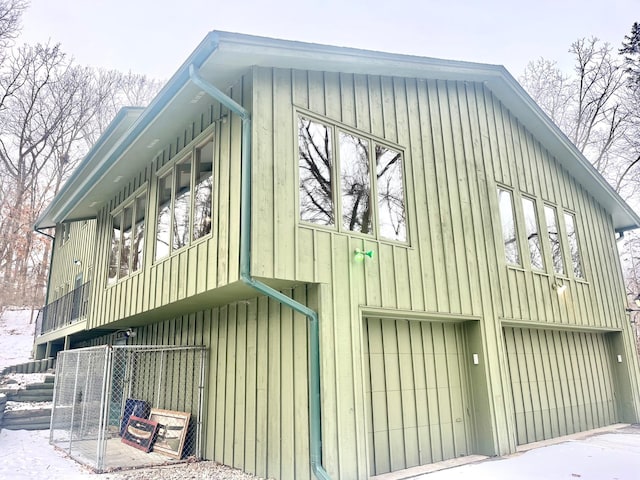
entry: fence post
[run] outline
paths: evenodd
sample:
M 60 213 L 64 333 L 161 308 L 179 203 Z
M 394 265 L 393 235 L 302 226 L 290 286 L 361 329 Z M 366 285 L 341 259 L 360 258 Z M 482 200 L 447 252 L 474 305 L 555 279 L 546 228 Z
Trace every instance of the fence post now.
M 101 397 L 101 404 L 100 409 L 102 416 L 99 426 L 98 435 L 97 455 L 96 464 L 97 471 L 100 473 L 103 469 L 104 458 L 106 450 L 106 430 L 108 427 L 109 412 L 112 377 L 113 373 L 111 367 L 113 351 L 111 346 L 107 345 L 105 349 L 105 358 L 103 374 L 103 382 Z
M 72 443 L 74 427 L 75 409 L 77 394 L 77 389 L 79 370 L 80 363 L 79 360 L 79 355 L 75 355 L 76 365 L 76 369 L 74 381 L 74 387 L 72 399 L 71 416 L 70 428 L 69 441 L 69 454 L 71 454 L 72 447 Z
M 205 360 L 206 360 L 205 356 L 206 351 L 202 348 L 200 351 L 200 384 L 198 388 L 199 390 L 198 420 L 196 428 L 197 428 L 197 435 L 196 439 L 197 445 L 197 451 L 198 459 L 202 459 L 202 445 L 203 409 L 205 382 L 205 366 L 206 368 Z

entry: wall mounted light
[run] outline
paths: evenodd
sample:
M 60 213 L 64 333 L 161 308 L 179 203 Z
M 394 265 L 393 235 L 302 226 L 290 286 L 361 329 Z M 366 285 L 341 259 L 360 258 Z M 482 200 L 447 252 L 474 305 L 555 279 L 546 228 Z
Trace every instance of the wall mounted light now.
M 567 285 L 561 280 L 556 279 L 554 283 L 552 284 L 552 288 L 555 289 L 558 294 L 561 294 L 565 292 L 567 288 Z
M 640 294 L 638 294 L 633 300 L 634 305 L 639 308 L 626 308 L 625 311 L 629 313 L 630 312 L 640 312 Z
M 479 363 L 479 355 L 477 353 L 473 353 L 472 356 L 473 363 L 474 365 L 478 365 Z
M 116 338 L 135 338 L 137 334 L 132 328 L 127 328 L 129 329 L 125 329 L 119 330 L 115 332 Z
M 77 266 L 81 266 L 82 264 L 81 260 L 77 259 L 74 259 L 73 262 L 74 265 Z
M 365 257 L 373 258 L 374 254 L 373 250 L 369 250 L 367 251 L 359 249 L 355 249 L 354 254 L 354 260 L 357 262 L 361 262 L 365 260 Z
M 622 355 L 618 354 L 617 357 L 617 361 L 618 363 L 622 363 Z

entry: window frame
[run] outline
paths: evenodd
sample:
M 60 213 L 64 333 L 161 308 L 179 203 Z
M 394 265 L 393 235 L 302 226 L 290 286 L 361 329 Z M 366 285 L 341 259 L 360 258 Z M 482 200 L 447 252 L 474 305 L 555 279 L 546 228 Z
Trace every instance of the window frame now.
M 157 170 L 153 176 L 155 190 L 154 199 L 153 235 L 150 239 L 153 243 L 152 263 L 156 264 L 162 262 L 185 249 L 212 238 L 214 232 L 215 198 L 216 191 L 215 184 L 217 177 L 217 151 L 218 141 L 214 123 L 206 129 L 190 142 L 169 162 Z M 211 202 L 211 220 L 209 232 L 194 240 L 193 236 L 194 230 L 194 202 L 196 201 L 195 188 L 198 178 L 195 166 L 200 164 L 198 154 L 198 150 L 202 149 L 208 142 L 212 142 L 212 157 L 211 180 L 212 187 Z M 186 161 L 190 161 L 189 192 L 189 226 L 185 244 L 174 249 L 174 231 L 176 192 L 177 179 L 176 174 L 176 167 Z M 158 186 L 161 179 L 169 175 L 172 177 L 169 213 L 169 236 L 167 248 L 168 252 L 158 257 L 158 222 L 159 204 L 158 197 L 159 193 Z
M 520 210 L 522 215 L 522 223 L 524 227 L 522 230 L 524 244 L 528 253 L 527 258 L 528 267 L 537 273 L 548 273 L 547 263 L 548 253 L 546 250 L 543 238 L 543 233 L 541 228 L 543 224 L 541 220 L 539 207 L 540 203 L 535 197 L 525 194 L 518 195 L 520 208 L 516 210 L 516 222 L 517 218 L 518 210 Z M 530 243 L 528 236 L 528 231 L 524 206 L 524 201 L 530 201 L 533 205 L 533 212 L 536 225 L 541 258 L 541 267 L 534 266 L 531 258 L 532 254 Z
M 507 266 L 513 268 L 523 268 L 523 257 L 522 253 L 523 249 L 521 245 L 520 233 L 518 211 L 520 211 L 522 207 L 518 207 L 518 198 L 514 189 L 502 184 L 497 184 L 496 190 L 497 196 L 499 222 L 500 226 L 500 244 L 502 245 L 503 259 Z M 517 262 L 513 262 L 509 261 L 507 251 L 504 224 L 503 212 L 501 206 L 500 193 L 502 190 L 510 195 L 511 218 L 513 225 L 515 252 L 517 256 Z
M 295 129 L 294 154 L 296 169 L 296 217 L 299 225 L 332 231 L 355 236 L 363 239 L 402 245 L 410 247 L 411 241 L 408 207 L 408 196 L 406 172 L 406 148 L 367 132 L 359 130 L 318 114 L 296 107 L 293 113 L 293 121 Z M 330 129 L 331 133 L 331 140 L 330 144 L 331 160 L 332 207 L 334 216 L 332 225 L 316 223 L 301 218 L 300 166 L 298 131 L 300 117 L 322 125 Z M 371 233 L 363 233 L 356 230 L 350 230 L 343 225 L 343 211 L 344 205 L 342 191 L 342 171 L 343 163 L 340 150 L 340 138 L 341 133 L 367 141 L 368 147 L 367 153 L 369 181 L 369 200 L 372 214 L 370 221 L 372 226 Z M 379 195 L 377 176 L 377 166 L 375 160 L 375 145 L 397 152 L 401 155 L 402 192 L 403 199 L 404 219 L 404 240 L 399 240 L 386 237 L 381 234 Z
M 570 269 L 572 278 L 578 281 L 585 282 L 587 277 L 585 260 L 580 240 L 581 236 L 578 225 L 578 214 L 572 210 L 566 209 L 562 209 L 562 226 L 564 230 L 563 237 L 566 238 L 565 247 L 565 266 L 568 272 Z M 578 256 L 581 273 L 581 277 L 576 274 L 576 266 L 573 259 L 571 244 L 566 217 L 568 216 L 572 217 L 573 221 L 573 228 L 575 236 L 575 244 Z
M 543 201 L 543 214 L 545 230 L 545 241 L 547 245 L 549 256 L 548 260 L 550 269 L 549 272 L 555 276 L 561 278 L 569 278 L 567 266 L 565 250 L 566 236 L 560 221 L 562 209 L 557 205 L 547 201 Z M 547 220 L 547 209 L 551 210 L 554 214 L 555 224 L 558 246 L 558 251 L 560 255 L 562 271 L 557 271 L 555 266 L 554 253 L 549 233 L 550 227 Z
M 109 214 L 110 223 L 109 236 L 109 255 L 107 260 L 106 277 L 106 286 L 111 287 L 143 271 L 146 264 L 146 245 L 149 226 L 149 187 L 148 182 L 145 182 L 114 209 Z M 121 249 L 124 243 L 123 241 L 124 237 L 122 227 L 120 230 L 120 237 L 117 257 L 115 280 L 110 277 L 112 254 L 114 223 L 115 218 L 119 216 L 121 220 L 121 227 L 124 213 L 127 208 L 131 208 L 132 213 L 130 239 L 131 246 L 128 256 L 128 272 L 121 276 L 120 273 Z M 135 240 L 138 236 L 136 230 L 138 201 L 141 197 L 145 199 L 144 212 L 144 226 L 142 234 L 143 242 L 143 256 L 139 268 L 133 271 L 133 256 Z

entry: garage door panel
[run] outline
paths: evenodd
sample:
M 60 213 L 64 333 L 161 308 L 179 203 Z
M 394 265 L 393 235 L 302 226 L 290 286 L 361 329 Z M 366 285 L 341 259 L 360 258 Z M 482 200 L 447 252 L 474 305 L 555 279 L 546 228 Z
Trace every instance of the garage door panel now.
M 506 358 L 511 379 L 517 439 L 518 444 L 533 442 L 612 424 L 616 421 L 616 414 L 613 393 L 610 357 L 604 335 L 595 333 L 509 328 L 504 328 Z
M 465 416 L 466 375 L 462 353 L 464 349 L 464 338 L 462 325 L 386 319 L 366 319 L 365 324 L 366 340 L 370 342 L 365 362 L 371 390 L 367 392 L 370 399 L 371 413 L 368 427 L 372 470 L 371 474 L 379 474 L 468 454 L 469 430 Z M 380 354 L 374 353 L 379 346 L 383 348 Z M 382 387 L 384 391 L 375 390 Z

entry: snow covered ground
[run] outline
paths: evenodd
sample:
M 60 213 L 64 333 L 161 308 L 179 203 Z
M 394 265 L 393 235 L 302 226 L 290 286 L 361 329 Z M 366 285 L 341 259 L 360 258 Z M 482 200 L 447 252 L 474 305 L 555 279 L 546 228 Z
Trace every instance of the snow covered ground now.
M 31 323 L 32 310 L 17 310 L 7 309 L 0 317 L 0 371 L 7 366 L 13 365 L 25 362 L 30 359 L 34 340 L 35 322 L 35 313 L 33 323 Z
M 618 480 L 637 480 L 640 476 L 640 427 L 630 427 L 619 431 L 628 433 L 608 433 L 534 449 L 520 455 L 511 456 L 505 459 L 492 459 L 416 477 L 412 480 L 464 480 L 468 479 L 481 480 Z

